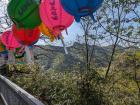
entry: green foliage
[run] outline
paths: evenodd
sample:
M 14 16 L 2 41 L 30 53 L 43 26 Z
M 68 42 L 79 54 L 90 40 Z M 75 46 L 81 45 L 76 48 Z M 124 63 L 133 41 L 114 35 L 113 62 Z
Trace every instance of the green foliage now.
M 34 71 L 30 71 L 29 74 L 25 73 L 18 73 L 18 75 L 13 74 L 10 78 L 11 80 L 26 90 L 30 93 L 37 97 L 45 103 L 48 104 L 48 103 L 51 105 L 106 105 L 107 101 L 105 100 L 107 100 L 102 91 L 99 85 L 97 85 L 97 81 L 99 81 L 99 78 L 94 74 L 97 74 L 92 72 L 90 73 L 83 73 L 72 71 L 74 72 L 57 72 L 52 70 L 45 72 L 46 71 L 32 70 Z M 18 68 L 22 69 L 20 67 L 16 67 Z M 87 79 L 87 75 L 89 75 L 88 77 Z
M 113 69 L 112 70 L 109 75 L 109 79 L 104 79 L 105 72 L 106 68 L 91 69 L 90 71 L 86 72 L 75 71 L 67 72 L 59 72 L 51 70 L 47 71 L 41 71 L 41 69 L 36 65 L 32 65 L 28 66 L 28 64 L 24 69 L 21 65 L 17 65 L 17 68 L 20 68 L 20 70 L 24 71 L 26 67 L 28 70 L 28 67 L 33 69 L 28 72 L 20 73 L 22 72 L 17 72 L 13 74 L 10 78 L 11 80 L 23 88 L 27 91 L 35 96 L 42 101 L 47 105 L 139 105 L 139 93 L 138 88 L 135 81 L 134 82 L 133 75 L 129 72 L 124 70 L 123 66 L 118 68 L 116 65 L 113 65 L 111 69 Z M 129 74 L 131 75 L 126 75 Z

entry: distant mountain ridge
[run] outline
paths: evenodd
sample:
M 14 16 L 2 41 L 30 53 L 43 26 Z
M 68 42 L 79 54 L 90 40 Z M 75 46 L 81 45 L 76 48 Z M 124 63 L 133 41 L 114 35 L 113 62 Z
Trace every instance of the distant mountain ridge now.
M 82 69 L 85 65 L 85 61 L 83 57 L 84 57 L 84 49 L 85 45 L 83 44 L 78 43 L 74 43 L 73 46 L 67 48 L 69 53 L 67 56 L 65 53 L 63 47 L 49 46 L 41 46 L 37 47 L 34 49 L 35 61 L 39 64 L 46 70 L 52 69 L 59 70 L 71 70 L 78 65 L 80 65 L 77 67 L 80 67 Z M 92 64 L 96 64 L 98 66 L 103 66 L 103 67 L 108 65 L 108 63 L 113 46 L 108 46 L 104 47 L 89 45 L 89 50 L 91 53 L 93 49 L 94 53 L 93 51 L 92 62 Z M 123 51 L 123 47 L 121 46 L 117 46 L 117 49 L 122 49 Z M 40 47 L 42 48 L 39 48 Z M 44 50 L 45 49 L 47 50 Z

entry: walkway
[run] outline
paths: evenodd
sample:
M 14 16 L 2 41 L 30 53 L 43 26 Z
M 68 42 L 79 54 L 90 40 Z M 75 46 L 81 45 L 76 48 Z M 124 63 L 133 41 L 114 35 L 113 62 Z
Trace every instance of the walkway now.
M 0 105 L 4 105 L 3 101 L 2 100 L 0 96 Z
M 34 97 L 18 86 L 6 78 L 0 75 L 0 97 L 4 97 L 1 99 L 3 99 L 4 105 L 40 105 L 44 105 L 44 104 Z M 2 102 L 2 100 L 0 100 L 0 105 L 3 105 Z

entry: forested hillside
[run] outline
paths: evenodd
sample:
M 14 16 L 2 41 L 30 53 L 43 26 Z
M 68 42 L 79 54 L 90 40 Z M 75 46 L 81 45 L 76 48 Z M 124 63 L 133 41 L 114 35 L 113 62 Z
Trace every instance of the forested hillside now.
M 34 54 L 36 62 L 43 66 L 45 70 L 51 69 L 60 70 L 60 71 L 64 69 L 67 70 L 72 70 L 73 67 L 77 65 L 81 65 L 83 69 L 84 65 L 85 67 L 85 62 L 83 61 L 85 52 L 83 49 L 84 49 L 84 44 L 76 43 L 72 46 L 67 48 L 69 53 L 70 54 L 65 54 L 64 49 L 63 47 L 47 46 L 39 46 L 34 48 Z M 102 47 L 100 46 L 90 45 L 89 44 L 90 52 L 94 46 L 95 51 L 92 62 L 92 64 L 96 64 L 96 66 L 104 67 L 108 65 L 109 59 L 110 53 L 111 55 L 112 47 L 110 46 Z M 124 51 L 123 47 L 119 46 L 117 48 L 118 51 Z M 95 62 L 93 61 L 94 59 L 95 61 Z
M 89 72 L 85 72 L 84 70 L 84 66 L 83 65 L 77 65 L 70 67 L 67 65 L 70 71 L 68 71 L 67 67 L 64 68 L 59 70 L 51 68 L 50 67 L 47 71 L 41 70 L 41 69 L 38 65 L 30 66 L 20 65 L 12 66 L 14 65 L 9 66 L 10 70 L 9 69 L 9 74 L 11 74 L 9 77 L 10 79 L 29 92 L 37 97 L 45 103 L 49 105 L 58 105 L 56 104 L 64 105 L 62 104 L 71 105 L 71 104 L 78 105 L 131 105 L 139 105 L 140 103 L 139 99 L 140 97 L 139 83 L 140 81 L 140 65 L 139 67 L 140 59 L 140 51 L 137 51 L 134 55 L 131 50 L 124 51 L 126 52 L 116 54 L 115 59 L 112 64 L 111 69 L 108 76 L 109 78 L 105 79 L 105 73 L 107 69 L 107 67 L 103 67 L 99 66 L 95 68 L 95 66 L 93 66 L 91 70 Z M 83 72 L 81 72 L 81 66 L 82 66 Z

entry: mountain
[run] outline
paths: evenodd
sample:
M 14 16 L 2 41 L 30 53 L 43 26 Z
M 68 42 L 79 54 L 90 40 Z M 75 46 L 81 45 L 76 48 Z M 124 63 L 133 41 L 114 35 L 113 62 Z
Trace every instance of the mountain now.
M 70 47 L 67 48 L 69 53 L 69 54 L 66 55 L 64 51 L 63 47 L 47 46 L 41 46 L 35 47 L 34 52 L 35 60 L 40 66 L 46 70 L 54 69 L 55 70 L 61 70 L 59 71 L 66 70 L 72 70 L 77 67 L 80 67 L 80 70 L 84 69 L 86 63 L 84 62 L 86 61 L 85 56 L 86 55 L 85 46 L 84 44 L 74 43 L 74 45 Z M 99 67 L 104 67 L 108 65 L 108 60 L 109 62 L 110 55 L 112 51 L 112 47 L 110 46 L 102 47 L 98 46 L 88 45 L 89 51 L 90 52 L 89 56 L 91 56 L 91 52 L 93 51 L 93 54 L 91 58 L 92 65 L 101 66 Z M 117 46 L 117 49 L 122 49 L 122 47 L 121 46 Z M 80 66 L 77 66 L 78 65 Z

